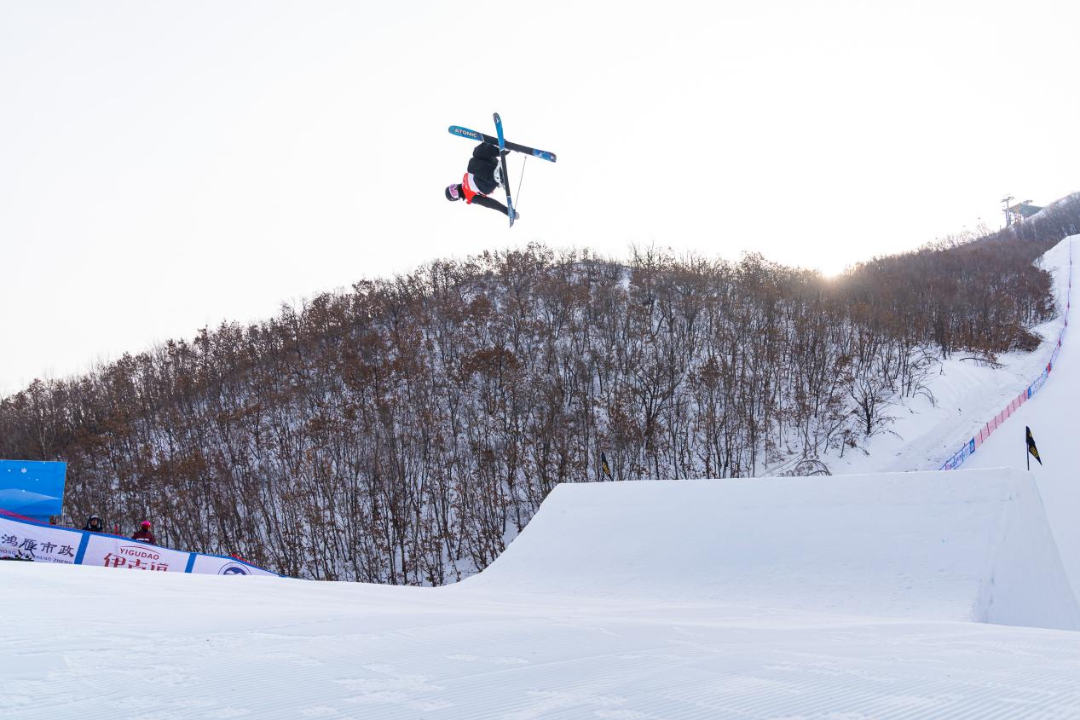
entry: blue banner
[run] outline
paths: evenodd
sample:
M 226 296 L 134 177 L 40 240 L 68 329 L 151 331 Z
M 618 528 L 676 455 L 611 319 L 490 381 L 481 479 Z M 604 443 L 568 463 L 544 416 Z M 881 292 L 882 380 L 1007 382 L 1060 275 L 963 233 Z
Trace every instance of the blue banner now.
M 50 516 L 61 515 L 66 476 L 66 462 L 47 462 L 0 460 L 0 509 L 19 514 L 33 519 L 47 522 Z

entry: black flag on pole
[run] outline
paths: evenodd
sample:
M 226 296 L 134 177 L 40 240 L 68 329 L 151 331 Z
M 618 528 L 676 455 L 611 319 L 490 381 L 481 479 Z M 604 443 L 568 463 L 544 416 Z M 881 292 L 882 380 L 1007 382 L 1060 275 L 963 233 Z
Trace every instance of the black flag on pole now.
M 1032 456 L 1042 465 L 1041 459 L 1034 439 L 1030 427 L 1025 426 L 1026 434 L 1027 452 Z

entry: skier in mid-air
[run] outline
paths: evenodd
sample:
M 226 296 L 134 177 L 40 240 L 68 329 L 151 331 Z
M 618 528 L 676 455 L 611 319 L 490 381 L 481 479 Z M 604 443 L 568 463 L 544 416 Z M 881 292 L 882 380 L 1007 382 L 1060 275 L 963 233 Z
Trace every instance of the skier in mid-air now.
M 461 183 L 453 184 L 446 188 L 445 195 L 448 201 L 458 201 L 463 200 L 468 204 L 474 204 L 497 210 L 508 216 L 509 212 L 507 206 L 489 197 L 499 186 L 504 184 L 504 180 L 501 176 L 500 151 L 498 146 L 486 142 L 482 142 L 475 147 Z M 515 219 L 520 218 L 520 213 L 515 211 Z

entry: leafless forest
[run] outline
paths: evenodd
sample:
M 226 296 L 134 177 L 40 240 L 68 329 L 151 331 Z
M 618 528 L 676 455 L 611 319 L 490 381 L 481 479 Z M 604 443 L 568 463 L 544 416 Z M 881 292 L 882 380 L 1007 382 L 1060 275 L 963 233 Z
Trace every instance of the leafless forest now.
M 817 471 L 887 427 L 889 407 L 919 393 L 938 359 L 959 353 L 990 363 L 1002 351 L 1033 348 L 1037 341 L 1027 328 L 1054 315 L 1049 276 L 1031 262 L 1062 237 L 1080 230 L 1080 196 L 1072 196 L 1016 228 L 975 240 L 945 241 L 905 255 L 876 259 L 832 280 L 750 255 L 737 263 L 640 251 L 628 262 L 541 247 L 485 254 L 465 262 L 434 262 L 404 277 L 356 283 L 350 292 L 321 295 L 255 326 L 227 324 L 97 368 L 82 377 L 42 381 L 0 401 L 0 458 L 66 460 L 69 464 L 65 511 L 73 522 L 95 512 L 128 533 L 144 517 L 154 521 L 159 543 L 242 558 L 292 576 L 405 584 L 443 584 L 488 565 L 527 522 L 556 483 L 654 478 L 745 477 L 779 465 L 793 472 Z

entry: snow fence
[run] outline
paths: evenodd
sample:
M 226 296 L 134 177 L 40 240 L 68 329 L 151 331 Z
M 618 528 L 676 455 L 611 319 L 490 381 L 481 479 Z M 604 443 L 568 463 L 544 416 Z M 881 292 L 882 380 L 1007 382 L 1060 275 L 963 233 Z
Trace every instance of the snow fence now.
M 875 616 L 966 621 L 1060 629 L 1080 629 L 1080 609 L 1068 582 L 1033 479 L 1019 470 L 998 469 L 831 477 L 562 484 L 551 493 L 527 527 L 489 568 L 462 585 L 510 592 L 609 597 L 646 601 L 703 603 Z
M 78 530 L 39 523 L 0 510 L 0 559 L 23 559 L 41 562 L 100 566 L 148 571 L 232 575 L 277 575 L 238 559 L 176 550 L 151 545 L 120 536 Z

